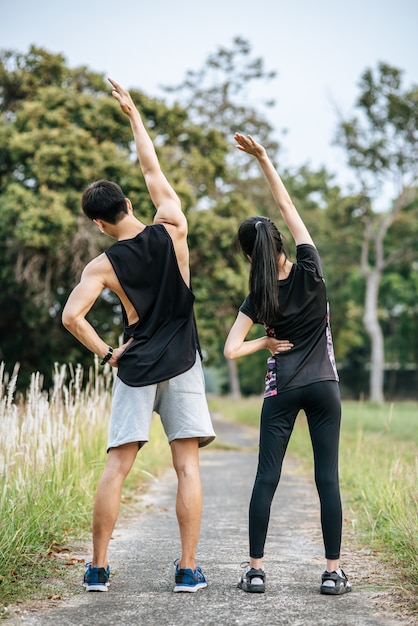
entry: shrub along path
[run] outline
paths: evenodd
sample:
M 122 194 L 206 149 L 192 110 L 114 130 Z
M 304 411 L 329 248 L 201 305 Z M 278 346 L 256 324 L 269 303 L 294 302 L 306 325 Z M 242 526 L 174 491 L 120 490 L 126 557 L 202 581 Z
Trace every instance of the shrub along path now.
M 204 508 L 198 560 L 208 579 L 209 587 L 194 594 L 174 594 L 172 590 L 174 579 L 173 561 L 180 554 L 175 512 L 175 477 L 172 469 L 152 485 L 140 502 L 146 511 L 119 522 L 110 546 L 111 586 L 108 593 L 85 593 L 80 584 L 85 568 L 81 565 L 72 569 L 71 597 L 47 607 L 23 607 L 2 623 L 7 624 L 86 626 L 91 624 L 168 626 L 201 625 L 207 626 L 260 625 L 316 626 L 334 624 L 341 626 L 387 626 L 417 623 L 414 619 L 397 611 L 393 577 L 366 552 L 353 549 L 350 525 L 347 521 L 341 563 L 353 585 L 353 591 L 341 597 L 320 596 L 319 585 L 324 564 L 317 495 L 311 479 L 300 473 L 294 460 L 286 459 L 282 478 L 273 505 L 265 561 L 267 589 L 265 594 L 247 594 L 236 588 L 241 561 L 247 560 L 247 508 L 257 460 L 257 430 L 214 419 L 219 445 L 202 450 L 201 463 L 204 494 Z

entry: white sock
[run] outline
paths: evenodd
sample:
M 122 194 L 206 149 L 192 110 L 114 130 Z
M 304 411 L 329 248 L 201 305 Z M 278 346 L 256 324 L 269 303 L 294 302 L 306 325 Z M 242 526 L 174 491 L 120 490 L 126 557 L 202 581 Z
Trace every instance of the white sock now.
M 263 580 L 259 577 L 253 577 L 251 580 L 251 584 L 257 585 L 261 585 L 264 584 Z M 248 565 L 246 572 L 250 571 L 250 569 L 253 569 L 249 566 Z
M 335 582 L 332 580 L 327 580 L 323 582 L 323 586 L 335 587 Z M 340 568 L 337 570 L 335 570 L 338 575 L 342 577 L 342 572 Z

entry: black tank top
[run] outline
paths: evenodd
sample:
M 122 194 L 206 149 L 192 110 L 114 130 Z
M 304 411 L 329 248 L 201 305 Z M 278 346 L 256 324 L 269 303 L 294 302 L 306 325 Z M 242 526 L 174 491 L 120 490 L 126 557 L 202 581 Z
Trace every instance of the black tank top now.
M 118 377 L 128 386 L 145 386 L 166 380 L 187 371 L 194 365 L 196 358 L 196 350 L 200 351 L 193 309 L 194 295 L 181 276 L 172 240 L 164 226 L 159 224 L 147 227 L 133 239 L 119 241 L 109 248 L 106 252 L 124 292 L 136 310 L 139 318 L 138 322 L 128 326 L 126 312 L 122 306 L 124 325 L 124 343 L 133 336 L 134 340 L 120 358 L 118 364 Z

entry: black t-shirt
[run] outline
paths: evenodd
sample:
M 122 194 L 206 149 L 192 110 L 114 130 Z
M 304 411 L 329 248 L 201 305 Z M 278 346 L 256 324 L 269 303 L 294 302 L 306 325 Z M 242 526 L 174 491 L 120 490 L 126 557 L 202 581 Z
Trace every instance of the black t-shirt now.
M 268 326 L 257 318 L 250 294 L 240 307 L 240 311 L 246 315 L 255 323 L 263 324 L 268 335 L 281 339 L 286 339 L 293 343 L 294 347 L 288 351 L 276 355 L 269 360 L 269 367 L 274 363 L 276 392 L 300 387 L 323 380 L 338 380 L 329 321 L 329 311 L 325 283 L 323 278 L 321 262 L 317 249 L 308 243 L 297 246 L 296 260 L 287 279 L 278 281 L 279 307 L 280 314 L 274 324 Z
M 195 364 L 196 352 L 200 350 L 193 308 L 195 298 L 190 288 L 185 284 L 179 269 L 172 240 L 164 226 L 159 224 L 147 227 L 134 238 L 117 242 L 105 252 L 125 293 L 138 314 L 139 321 L 128 326 L 126 313 L 122 306 L 125 325 L 124 342 L 133 336 L 134 340 L 120 357 L 118 364 L 118 377 L 126 384 L 132 386 L 145 386 L 166 380 L 185 372 Z

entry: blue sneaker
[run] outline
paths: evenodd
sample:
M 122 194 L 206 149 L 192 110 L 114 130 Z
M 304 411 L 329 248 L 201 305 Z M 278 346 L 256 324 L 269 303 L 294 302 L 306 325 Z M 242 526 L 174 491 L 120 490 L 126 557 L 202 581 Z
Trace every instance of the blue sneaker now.
M 175 585 L 173 591 L 176 592 L 195 592 L 200 589 L 207 587 L 207 581 L 200 567 L 197 566 L 194 572 L 191 568 L 181 569 L 178 568 L 178 563 L 179 559 L 174 560 L 175 570 Z
M 86 564 L 87 568 L 84 576 L 83 585 L 86 589 L 86 591 L 94 591 L 103 592 L 108 591 L 109 584 L 110 570 L 109 564 L 106 569 L 102 567 L 92 567 L 91 562 Z

